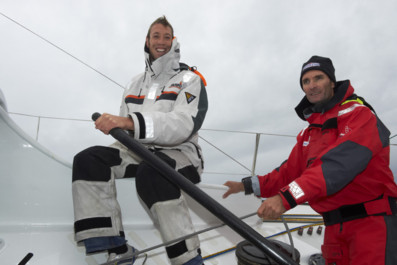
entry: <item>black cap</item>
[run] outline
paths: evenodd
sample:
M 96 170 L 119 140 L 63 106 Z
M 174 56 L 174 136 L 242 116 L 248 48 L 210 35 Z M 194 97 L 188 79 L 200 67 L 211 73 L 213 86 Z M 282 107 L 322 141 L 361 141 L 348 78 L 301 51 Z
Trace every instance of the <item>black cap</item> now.
M 302 78 L 305 73 L 311 70 L 319 70 L 325 73 L 330 79 L 332 81 L 336 84 L 335 71 L 332 61 L 331 60 L 331 59 L 325 57 L 317 56 L 312 56 L 308 61 L 303 64 L 300 77 L 300 84 L 302 88 Z

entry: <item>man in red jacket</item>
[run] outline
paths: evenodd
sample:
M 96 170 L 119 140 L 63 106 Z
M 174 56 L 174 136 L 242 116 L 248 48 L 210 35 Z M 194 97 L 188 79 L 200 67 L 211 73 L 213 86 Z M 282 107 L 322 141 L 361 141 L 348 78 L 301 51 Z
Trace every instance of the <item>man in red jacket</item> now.
M 313 56 L 302 66 L 300 83 L 305 95 L 295 110 L 301 119 L 308 121 L 309 126 L 300 132 L 288 159 L 279 167 L 265 175 L 244 178 L 241 182 L 228 181 L 224 184 L 230 188 L 224 195 L 224 199 L 231 194 L 243 191 L 247 194 L 253 193 L 257 196 L 266 198 L 257 211 L 258 216 L 265 219 L 274 219 L 299 204 L 309 202 L 312 208 L 323 216 L 326 227 L 322 252 L 327 264 L 345 265 L 384 264 L 388 265 L 397 264 L 397 186 L 389 166 L 390 160 L 389 131 L 375 113 L 371 106 L 355 94 L 349 80 L 336 82 L 332 61 L 328 58 Z

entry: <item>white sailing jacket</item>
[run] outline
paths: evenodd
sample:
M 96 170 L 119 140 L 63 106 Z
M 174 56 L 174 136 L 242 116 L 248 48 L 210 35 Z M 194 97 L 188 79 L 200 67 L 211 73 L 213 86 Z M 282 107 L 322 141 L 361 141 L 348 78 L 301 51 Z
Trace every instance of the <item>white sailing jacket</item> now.
M 198 170 L 200 175 L 202 173 L 203 163 L 201 149 L 198 143 L 198 131 L 202 125 L 208 108 L 208 104 L 206 90 L 203 82 L 199 76 L 190 70 L 181 69 L 179 61 L 180 59 L 180 46 L 175 37 L 170 50 L 171 51 L 150 63 L 148 48 L 145 46 L 146 67 L 145 72 L 133 78 L 128 88 L 125 90 L 120 110 L 120 116 L 129 117 L 133 119 L 135 130 L 129 132 L 131 136 L 149 148 L 164 149 L 177 149 L 184 153 Z

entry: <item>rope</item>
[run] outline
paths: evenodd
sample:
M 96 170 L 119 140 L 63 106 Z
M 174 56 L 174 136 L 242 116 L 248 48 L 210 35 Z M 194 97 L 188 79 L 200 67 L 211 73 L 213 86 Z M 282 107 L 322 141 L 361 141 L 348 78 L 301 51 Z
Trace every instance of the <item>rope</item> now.
M 281 219 L 286 229 L 289 239 L 292 249 L 292 259 L 295 260 L 296 260 L 296 256 L 294 243 L 292 237 L 290 230 L 287 223 L 284 218 L 285 217 L 281 216 Z

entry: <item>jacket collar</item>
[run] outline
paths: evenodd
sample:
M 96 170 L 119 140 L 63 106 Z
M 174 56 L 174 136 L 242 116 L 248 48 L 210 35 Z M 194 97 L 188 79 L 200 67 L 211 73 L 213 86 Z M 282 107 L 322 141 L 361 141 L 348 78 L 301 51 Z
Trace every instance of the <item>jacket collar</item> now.
M 179 69 L 180 51 L 180 46 L 178 42 L 176 36 L 173 40 L 171 48 L 169 52 L 153 61 L 150 60 L 149 50 L 145 43 L 145 61 L 146 67 L 145 71 L 152 77 L 156 77 L 162 73 L 168 73 L 173 74 Z
M 343 102 L 345 98 L 346 98 L 353 94 L 354 90 L 350 83 L 348 79 L 343 81 L 338 81 L 334 89 L 335 93 L 333 97 L 327 102 L 323 104 L 319 105 L 315 105 L 309 102 L 305 95 L 303 98 L 295 109 L 297 114 L 302 120 L 306 120 L 314 113 L 324 113 L 328 111 L 337 105 Z

